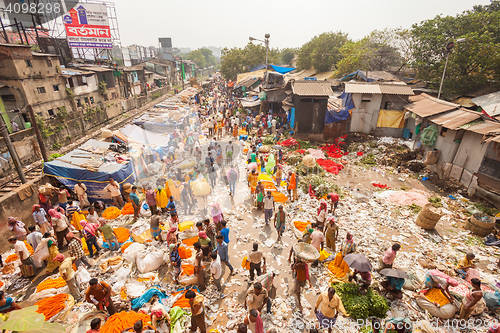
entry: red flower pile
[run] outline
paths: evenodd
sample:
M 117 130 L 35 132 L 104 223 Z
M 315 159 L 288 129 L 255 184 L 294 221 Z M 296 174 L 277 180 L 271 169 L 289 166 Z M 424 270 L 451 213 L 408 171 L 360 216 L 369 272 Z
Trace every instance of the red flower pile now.
M 325 171 L 338 175 L 340 170 L 341 170 L 345 167 L 343 165 L 335 162 L 331 160 L 321 159 L 317 159 L 316 161 Z
M 300 149 L 295 151 L 297 153 L 304 154 L 306 151 L 304 149 Z
M 300 143 L 296 140 L 297 139 L 291 138 L 280 142 L 278 142 L 278 144 L 285 147 L 289 147 L 294 146 Z
M 357 156 L 363 156 L 364 152 L 360 151 L 358 153 L 357 151 Z

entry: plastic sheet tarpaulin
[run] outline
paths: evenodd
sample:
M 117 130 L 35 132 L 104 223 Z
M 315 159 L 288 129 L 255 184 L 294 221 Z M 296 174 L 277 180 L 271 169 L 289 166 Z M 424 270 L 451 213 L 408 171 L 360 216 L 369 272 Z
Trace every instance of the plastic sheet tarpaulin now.
M 380 109 L 377 123 L 377 127 L 392 128 L 403 128 L 404 126 L 404 119 L 405 111 L 391 110 Z
M 355 107 L 354 103 L 352 99 L 352 94 L 343 92 L 341 96 L 342 102 L 343 107 L 338 111 L 328 107 L 327 113 L 326 111 L 324 123 L 325 125 L 338 122 L 349 119 L 350 115 L 350 111 Z
M 43 170 L 44 174 L 50 176 L 57 178 L 61 183 L 73 190 L 78 180 L 86 185 L 87 189 L 87 194 L 90 201 L 102 200 L 106 202 L 112 202 L 108 192 L 104 192 L 104 187 L 108 185 L 110 176 L 120 184 L 127 183 L 134 183 L 135 179 L 132 163 L 124 164 L 120 164 L 116 162 L 107 162 L 100 166 L 97 172 L 91 171 L 85 168 L 64 162 L 65 161 L 77 164 L 81 164 L 86 161 L 84 158 L 72 158 L 73 155 L 84 155 L 95 156 L 87 151 L 83 150 L 77 148 L 63 156 L 45 164 Z M 89 140 L 82 146 L 93 147 L 109 147 L 110 143 L 103 142 L 95 140 Z
M 149 302 L 153 297 L 153 296 L 157 296 L 161 304 L 162 303 L 163 305 L 163 300 L 168 297 L 167 296 L 167 295 L 156 288 L 150 288 L 150 289 L 146 291 L 143 295 L 138 298 L 133 299 L 131 302 L 131 306 L 133 310 L 136 310 L 140 308 L 145 304 Z
M 275 71 L 281 74 L 285 74 L 290 72 L 296 69 L 297 68 L 287 67 L 283 67 L 274 65 L 270 65 L 274 70 Z
M 291 108 L 291 109 L 288 115 L 287 119 L 290 124 L 290 127 L 293 128 L 294 128 L 295 118 L 295 108 Z

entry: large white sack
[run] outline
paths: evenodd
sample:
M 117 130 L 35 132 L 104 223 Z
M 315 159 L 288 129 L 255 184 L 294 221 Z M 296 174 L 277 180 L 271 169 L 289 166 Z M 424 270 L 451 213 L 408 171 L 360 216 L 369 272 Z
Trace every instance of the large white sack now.
M 135 242 L 126 248 L 123 255 L 123 259 L 131 263 L 135 263 L 138 252 L 142 251 L 146 248 L 145 245 Z
M 416 301 L 420 308 L 427 311 L 430 314 L 436 317 L 444 319 L 449 319 L 453 317 L 457 311 L 457 307 L 450 303 L 444 305 L 440 307 L 435 305 L 431 302 L 425 298 L 417 297 Z
M 153 271 L 157 269 L 162 265 L 163 261 L 163 252 L 152 252 L 144 250 L 138 253 L 136 259 L 136 264 L 137 268 L 140 273 L 145 273 Z
M 76 274 L 77 277 L 80 285 L 85 284 L 89 282 L 91 278 L 90 274 L 87 270 L 83 265 L 80 265 L 78 269 L 75 274 Z

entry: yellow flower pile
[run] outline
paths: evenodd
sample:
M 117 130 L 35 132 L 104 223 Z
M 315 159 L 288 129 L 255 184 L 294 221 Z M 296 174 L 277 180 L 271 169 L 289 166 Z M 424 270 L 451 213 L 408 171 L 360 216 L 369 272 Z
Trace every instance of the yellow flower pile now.
M 449 301 L 439 288 L 431 288 L 425 295 L 425 296 L 430 302 L 437 303 L 440 307 L 449 303 Z

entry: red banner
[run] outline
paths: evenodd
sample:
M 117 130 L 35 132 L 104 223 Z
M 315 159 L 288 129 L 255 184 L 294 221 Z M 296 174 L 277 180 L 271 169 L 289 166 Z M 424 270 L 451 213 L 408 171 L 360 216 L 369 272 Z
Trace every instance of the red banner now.
M 66 24 L 66 32 L 68 37 L 86 37 L 107 38 L 111 38 L 111 35 L 109 26 L 84 25 L 70 25 Z

